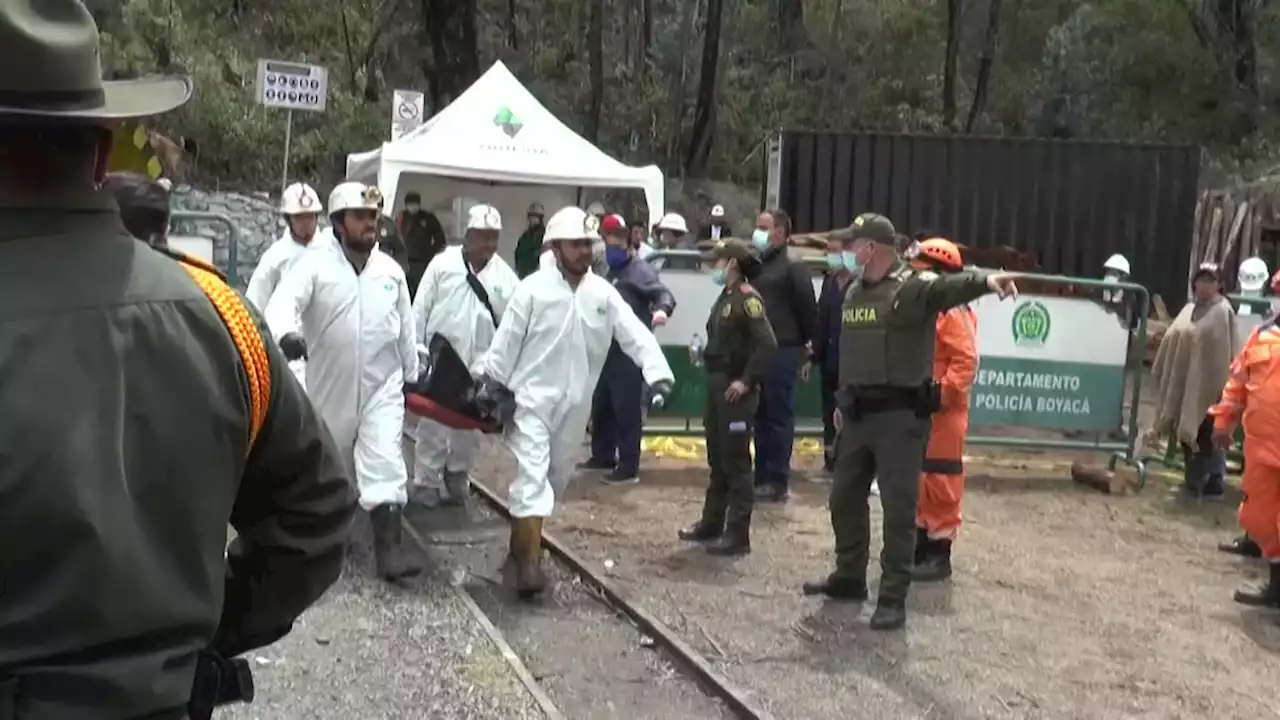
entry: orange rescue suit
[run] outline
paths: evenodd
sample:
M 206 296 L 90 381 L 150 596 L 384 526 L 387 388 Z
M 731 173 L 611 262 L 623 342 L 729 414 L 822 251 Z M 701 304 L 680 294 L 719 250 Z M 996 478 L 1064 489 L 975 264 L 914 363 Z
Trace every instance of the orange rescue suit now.
M 933 377 L 941 386 L 942 403 L 940 411 L 933 416 L 931 434 L 922 468 L 916 517 L 917 526 L 925 530 L 929 538 L 937 540 L 954 540 L 961 525 L 961 503 L 964 487 L 963 455 L 968 425 L 970 394 L 976 375 L 978 363 L 976 314 L 966 304 L 939 314 L 937 319 Z
M 1244 471 L 1242 479 L 1243 500 L 1238 515 L 1241 526 L 1260 547 L 1264 558 L 1280 560 L 1280 328 L 1274 315 L 1255 328 L 1232 364 L 1231 373 L 1218 404 L 1209 409 L 1217 432 L 1232 432 L 1242 420 L 1244 428 Z

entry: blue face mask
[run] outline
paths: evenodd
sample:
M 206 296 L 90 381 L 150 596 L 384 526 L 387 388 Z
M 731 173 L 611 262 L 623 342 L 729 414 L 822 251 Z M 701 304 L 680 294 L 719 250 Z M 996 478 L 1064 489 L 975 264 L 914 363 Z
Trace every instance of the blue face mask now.
M 712 273 L 712 279 L 715 284 L 722 287 L 726 281 L 726 268 L 715 268 Z
M 616 270 L 626 265 L 630 258 L 628 251 L 624 248 L 608 247 L 605 252 L 605 256 L 606 262 L 609 268 Z
M 863 269 L 863 265 L 854 252 L 850 251 L 843 251 L 841 255 L 842 264 L 846 269 L 856 276 L 861 275 Z
M 827 265 L 829 269 L 836 270 L 844 268 L 844 263 L 841 253 L 828 253 L 826 257 Z
M 756 229 L 753 233 L 751 239 L 757 250 L 762 251 L 769 247 L 769 235 L 767 231 L 760 229 Z

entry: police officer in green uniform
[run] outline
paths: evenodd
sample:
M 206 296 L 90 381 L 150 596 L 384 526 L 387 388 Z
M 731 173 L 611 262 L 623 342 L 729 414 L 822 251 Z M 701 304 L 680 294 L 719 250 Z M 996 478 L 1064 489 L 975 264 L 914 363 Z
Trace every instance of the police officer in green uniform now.
M 829 505 L 835 539 L 836 569 L 827 578 L 804 584 L 804 594 L 859 601 L 867 599 L 866 571 L 869 558 L 870 523 L 868 497 L 872 481 L 878 479 L 884 514 L 882 572 L 878 603 L 869 625 L 878 631 L 903 628 L 916 539 L 915 518 L 920 473 L 932 415 L 939 408 L 940 390 L 931 377 L 936 314 L 994 291 L 1002 297 L 1017 293 L 1011 274 L 971 271 L 945 276 L 912 268 L 899 257 L 893 224 L 884 216 L 867 213 L 859 216 L 839 235 L 853 243 L 855 281 L 849 285 L 842 308 L 839 378 L 834 421 L 837 428 L 835 470 Z
M 191 83 L 183 77 L 102 83 L 97 26 L 81 0 L 0 0 L 0 45 L 25 64 L 22 72 L 0 73 L 0 378 L 0 497 L 0 718 L 203 718 L 227 686 L 213 687 L 200 681 L 228 666 L 225 659 L 277 641 L 339 575 L 357 501 L 336 446 L 260 318 L 255 329 L 264 341 L 245 354 L 234 337 L 252 346 L 250 326 L 233 333 L 209 297 L 236 300 L 211 272 L 195 270 L 131 237 L 104 182 L 113 122 L 174 110 L 191 95 Z M 153 225 L 134 229 L 149 238 L 162 230 Z M 228 521 L 239 535 L 228 549 Z
M 708 554 L 727 556 L 746 555 L 750 550 L 749 529 L 754 500 L 754 492 L 750 446 L 755 415 L 759 400 L 759 386 L 778 346 L 759 293 L 747 283 L 762 269 L 759 257 L 746 243 L 736 240 L 718 241 L 706 258 L 717 263 L 712 279 L 725 287 L 709 313 L 704 361 L 707 373 L 704 428 L 710 480 L 700 521 L 679 532 L 681 540 L 705 542 Z
M 377 243 L 380 250 L 393 258 L 402 267 L 408 279 L 410 268 L 408 250 L 405 242 L 394 220 L 381 213 L 383 200 L 380 200 L 377 222 Z M 411 295 L 416 292 L 416 283 L 412 283 L 409 288 Z

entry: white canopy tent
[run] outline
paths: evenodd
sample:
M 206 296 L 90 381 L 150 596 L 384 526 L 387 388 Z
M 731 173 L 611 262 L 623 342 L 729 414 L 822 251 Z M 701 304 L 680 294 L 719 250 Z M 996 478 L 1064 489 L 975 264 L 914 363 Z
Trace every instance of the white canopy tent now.
M 655 166 L 636 168 L 622 164 L 576 134 L 545 109 L 500 60 L 453 102 L 414 131 L 373 151 L 348 155 L 347 177 L 373 184 L 395 205 L 387 209 L 397 215 L 406 192 L 419 191 L 425 206 L 435 210 L 448 229 L 449 202 L 460 196 L 495 205 L 504 217 L 500 254 L 510 261 L 518 238 L 525 228 L 525 214 L 529 203 L 542 202 L 550 214 L 563 205 L 578 204 L 582 187 L 637 188 L 644 190 L 650 221 L 655 223 L 665 210 L 663 173 Z

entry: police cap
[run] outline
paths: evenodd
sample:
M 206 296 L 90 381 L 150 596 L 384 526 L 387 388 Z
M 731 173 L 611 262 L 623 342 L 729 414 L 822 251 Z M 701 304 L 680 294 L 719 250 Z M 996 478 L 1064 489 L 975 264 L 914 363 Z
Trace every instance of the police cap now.
M 842 241 L 865 239 L 884 245 L 893 246 L 897 245 L 897 233 L 891 221 L 885 216 L 874 213 L 864 213 L 857 216 L 849 227 L 836 231 L 832 234 L 835 239 Z
M 742 240 L 729 238 L 714 242 L 704 254 L 704 260 L 711 261 L 726 259 L 736 260 L 741 264 L 757 261 L 759 258 L 755 251 L 749 244 Z

